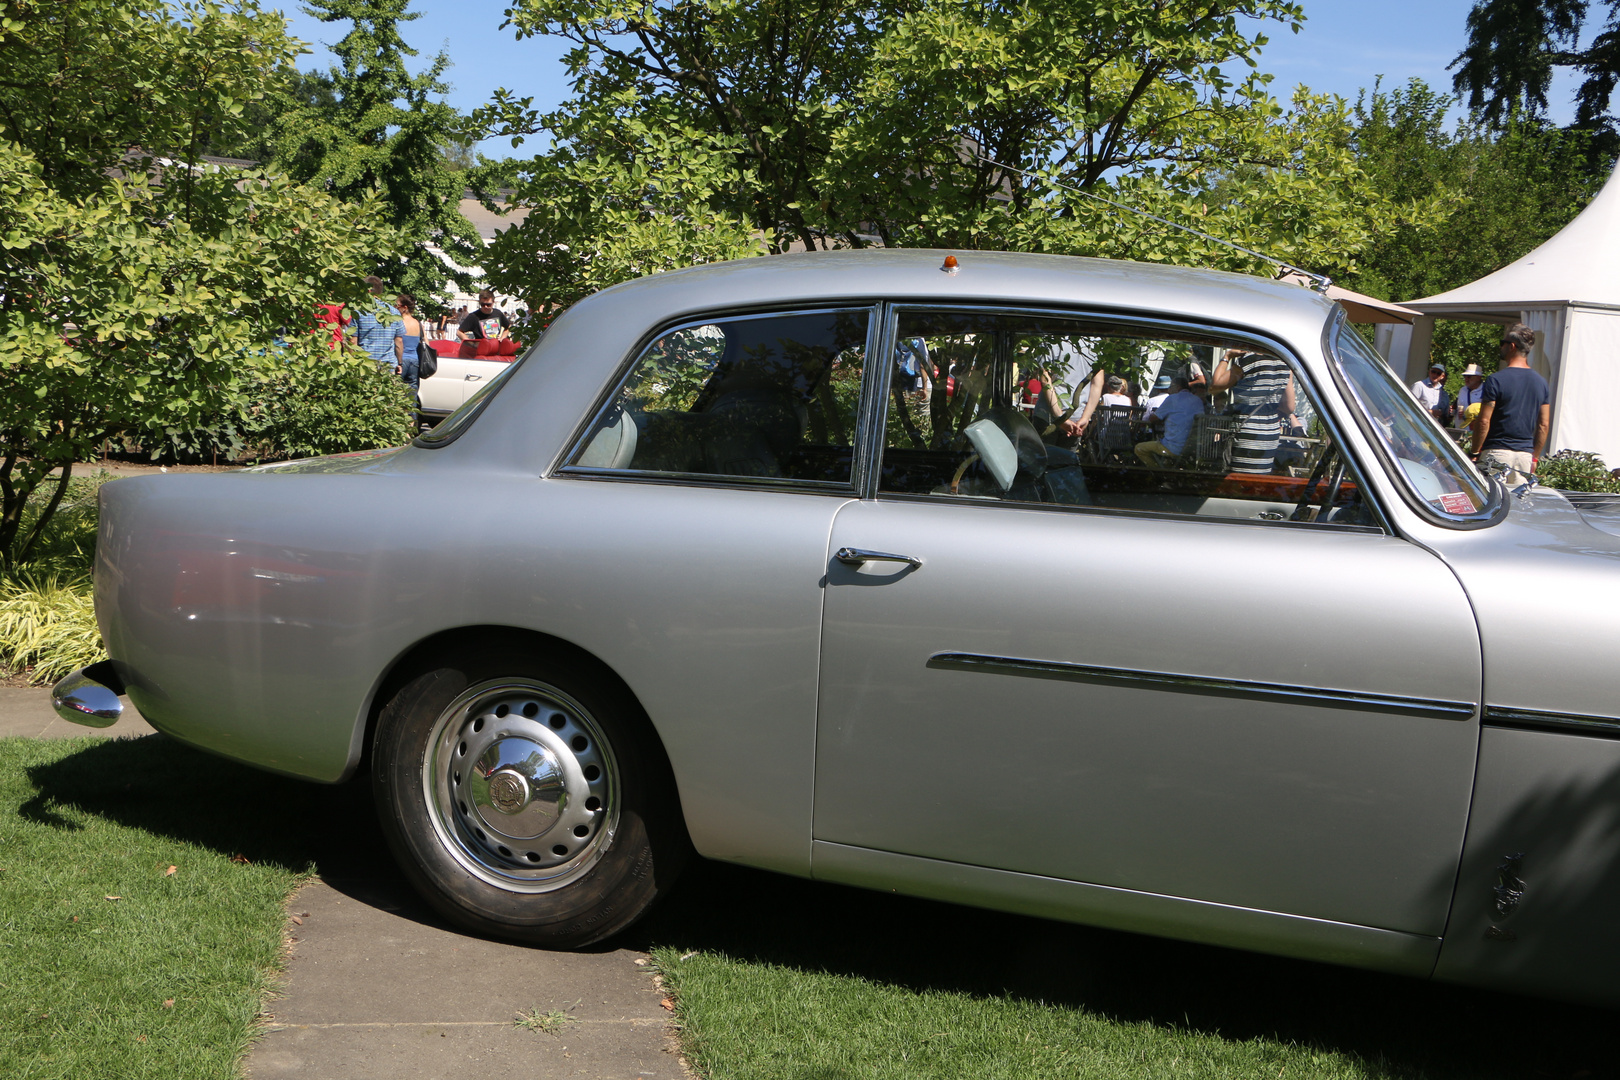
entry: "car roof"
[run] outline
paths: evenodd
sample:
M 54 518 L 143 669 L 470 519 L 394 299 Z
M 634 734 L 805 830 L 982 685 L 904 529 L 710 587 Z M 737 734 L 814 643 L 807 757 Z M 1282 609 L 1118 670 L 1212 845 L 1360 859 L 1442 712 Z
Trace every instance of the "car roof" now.
M 794 300 L 821 303 L 845 298 L 1043 304 L 1155 312 L 1263 328 L 1304 318 L 1318 333 L 1334 305 L 1323 295 L 1298 285 L 1223 271 L 1051 254 L 937 249 L 864 249 L 781 254 L 705 265 L 652 275 L 617 285 L 575 305 L 597 316 L 599 308 L 620 305 L 643 314 L 659 309 L 662 321 L 723 306 L 768 305 Z M 948 273 L 942 268 L 947 255 L 957 258 L 957 273 Z

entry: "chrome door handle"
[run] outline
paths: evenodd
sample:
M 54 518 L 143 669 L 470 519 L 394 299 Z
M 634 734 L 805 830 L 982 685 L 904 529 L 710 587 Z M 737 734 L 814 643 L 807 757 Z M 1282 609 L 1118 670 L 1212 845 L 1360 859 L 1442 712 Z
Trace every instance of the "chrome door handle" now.
M 922 564 L 920 559 L 908 556 L 846 547 L 842 547 L 835 553 L 834 558 L 845 565 L 858 566 L 868 562 L 887 562 L 904 563 L 914 568 L 919 568 Z
M 464 381 L 474 381 L 481 380 L 482 376 L 479 374 L 468 374 L 464 375 Z

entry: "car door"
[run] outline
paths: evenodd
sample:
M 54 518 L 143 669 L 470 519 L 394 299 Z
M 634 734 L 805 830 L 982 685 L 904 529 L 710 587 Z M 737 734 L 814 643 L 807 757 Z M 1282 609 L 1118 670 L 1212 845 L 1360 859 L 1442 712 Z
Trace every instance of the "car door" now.
M 843 308 L 712 315 L 661 329 L 643 348 L 557 475 L 568 482 L 546 502 L 547 529 L 567 538 L 557 549 L 526 548 L 545 566 L 568 565 L 567 600 L 545 618 L 547 629 L 604 658 L 646 705 L 680 782 L 684 819 L 702 854 L 795 873 L 808 873 L 816 682 L 826 539 L 839 506 L 855 496 L 857 425 L 872 312 L 868 308 Z
M 1442 932 L 1465 825 L 1476 745 L 1480 664 L 1477 632 L 1465 594 L 1437 557 L 1381 528 L 1350 468 L 1340 469 L 1333 432 L 1291 360 L 1293 405 L 1315 417 L 1297 439 L 1314 458 L 1293 466 L 1273 442 L 1270 473 L 1230 474 L 1220 454 L 1203 461 L 1191 439 L 1174 465 L 1107 460 L 1027 439 L 1043 419 L 1007 413 L 994 388 L 1012 386 L 1012 371 L 983 369 L 980 358 L 1052 357 L 1063 340 L 1099 363 L 1172 362 L 1197 348 L 1258 347 L 1223 332 L 955 313 L 954 338 L 930 312 L 898 313 L 898 335 L 925 339 L 939 361 L 933 393 L 893 396 L 876 497 L 842 507 L 831 528 L 819 695 L 814 830 L 818 846 L 837 845 L 1438 937 Z M 944 408 L 933 397 L 955 385 Z

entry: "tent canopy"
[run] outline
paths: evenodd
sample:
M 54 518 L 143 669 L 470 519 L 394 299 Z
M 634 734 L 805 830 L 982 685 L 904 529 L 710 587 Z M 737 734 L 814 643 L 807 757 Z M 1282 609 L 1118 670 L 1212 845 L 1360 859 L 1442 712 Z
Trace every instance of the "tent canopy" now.
M 1396 370 L 1415 382 L 1428 368 L 1434 320 L 1440 318 L 1500 323 L 1525 322 L 1537 333 L 1530 364 L 1550 382 L 1553 403 L 1548 452 L 1566 448 L 1598 452 L 1611 465 L 1620 466 L 1620 425 L 1614 424 L 1609 404 L 1620 399 L 1620 178 L 1619 166 L 1589 205 L 1569 224 L 1530 253 L 1487 276 L 1447 292 L 1402 303 L 1422 313 L 1410 326 L 1380 326 L 1377 343 Z
M 1571 302 L 1620 307 L 1620 185 L 1616 171 L 1589 205 L 1563 229 L 1528 254 L 1489 275 L 1455 289 L 1403 304 L 1436 315 L 1555 307 Z

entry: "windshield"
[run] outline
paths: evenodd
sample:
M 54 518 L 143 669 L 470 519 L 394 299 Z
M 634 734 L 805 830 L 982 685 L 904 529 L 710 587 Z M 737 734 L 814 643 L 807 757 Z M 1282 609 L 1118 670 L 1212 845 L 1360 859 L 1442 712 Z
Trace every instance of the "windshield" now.
M 1418 503 L 1440 518 L 1458 522 L 1480 520 L 1491 515 L 1496 497 L 1492 486 L 1472 465 L 1454 441 L 1432 419 L 1393 374 L 1386 361 L 1341 321 L 1334 335 L 1334 356 L 1365 419 L 1364 429 L 1378 443 L 1397 480 Z

